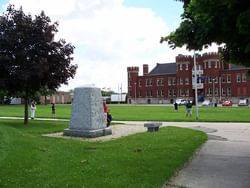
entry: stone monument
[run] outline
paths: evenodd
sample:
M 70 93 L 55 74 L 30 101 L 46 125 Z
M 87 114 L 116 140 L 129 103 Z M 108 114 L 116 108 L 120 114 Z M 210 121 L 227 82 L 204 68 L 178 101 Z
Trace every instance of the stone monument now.
M 112 134 L 111 128 L 106 126 L 107 121 L 105 115 L 104 116 L 103 102 L 100 89 L 92 86 L 86 86 L 84 87 L 75 88 L 74 93 L 70 123 L 69 128 L 64 130 L 64 135 L 68 136 L 85 137 L 91 138 L 96 137 L 108 135 Z

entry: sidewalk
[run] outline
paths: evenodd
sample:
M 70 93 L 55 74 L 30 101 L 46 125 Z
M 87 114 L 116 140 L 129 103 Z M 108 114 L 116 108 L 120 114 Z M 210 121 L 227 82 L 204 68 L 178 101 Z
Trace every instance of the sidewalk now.
M 208 133 L 209 139 L 198 153 L 188 165 L 185 168 L 181 170 L 177 176 L 173 178 L 171 182 L 167 183 L 163 188 L 177 188 L 181 187 L 186 188 L 249 188 L 250 186 L 250 123 L 189 123 L 165 123 L 165 126 L 174 125 L 182 127 L 205 128 L 217 130 L 213 132 Z

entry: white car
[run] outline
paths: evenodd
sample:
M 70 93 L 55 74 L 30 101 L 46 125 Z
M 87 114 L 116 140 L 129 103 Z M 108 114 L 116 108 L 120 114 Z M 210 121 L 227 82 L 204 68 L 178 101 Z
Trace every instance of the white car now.
M 239 106 L 248 106 L 249 104 L 248 100 L 246 99 L 240 99 L 238 105 Z
M 202 106 L 212 106 L 214 104 L 209 100 L 205 100 L 202 102 Z
M 176 99 L 176 101 L 175 102 L 179 105 L 184 105 L 188 102 L 184 99 Z

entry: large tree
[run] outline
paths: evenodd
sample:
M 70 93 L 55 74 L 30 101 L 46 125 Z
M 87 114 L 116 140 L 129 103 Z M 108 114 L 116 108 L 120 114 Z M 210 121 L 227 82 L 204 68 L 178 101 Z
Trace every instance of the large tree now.
M 200 50 L 214 42 L 224 45 L 221 51 L 225 61 L 233 63 L 240 64 L 250 67 L 250 0 L 178 0 L 184 3 L 183 7 L 184 11 L 182 15 L 182 22 L 178 28 L 167 36 L 161 38 L 161 42 L 166 41 L 169 43 L 172 48 L 185 46 L 190 50 Z
M 24 123 L 28 124 L 28 102 L 40 89 L 48 89 L 55 90 L 62 84 L 67 84 L 69 79 L 74 77 L 76 72 L 77 66 L 72 64 L 72 57 L 74 46 L 62 39 L 56 41 L 54 37 L 57 32 L 58 23 L 54 22 L 52 23 L 49 17 L 42 11 L 40 14 L 33 17 L 24 13 L 22 7 L 16 10 L 13 5 L 9 5 L 5 13 L 0 18 L 0 79 L 1 81 L 0 90 L 6 90 L 10 96 L 20 96 L 24 98 L 25 102 L 24 119 Z

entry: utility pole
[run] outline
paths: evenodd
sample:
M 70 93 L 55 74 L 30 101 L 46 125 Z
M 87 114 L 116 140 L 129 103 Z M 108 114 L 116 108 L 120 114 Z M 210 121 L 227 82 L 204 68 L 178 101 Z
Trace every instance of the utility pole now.
M 196 119 L 197 121 L 199 116 L 198 109 L 198 96 L 197 81 L 197 73 L 196 58 L 196 54 L 194 49 L 194 65 L 195 79 L 195 102 L 196 106 L 195 104 L 196 108 Z

